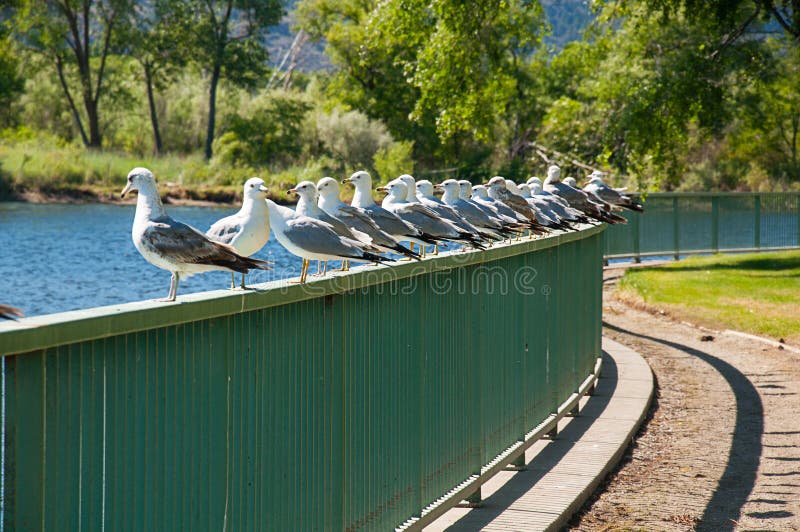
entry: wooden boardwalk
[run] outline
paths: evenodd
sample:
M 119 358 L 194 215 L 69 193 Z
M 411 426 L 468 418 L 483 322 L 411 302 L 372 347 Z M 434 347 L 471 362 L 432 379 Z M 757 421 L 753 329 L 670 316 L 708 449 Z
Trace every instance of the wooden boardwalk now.
M 566 418 L 559 423 L 559 433 L 556 439 L 538 441 L 526 453 L 527 470 L 519 472 L 503 471 L 483 486 L 484 505 L 478 509 L 456 508 L 449 511 L 424 530 L 473 531 L 479 530 L 522 531 L 557 530 L 563 526 L 593 492 L 609 471 L 615 467 L 647 414 L 654 390 L 653 376 L 649 366 L 640 355 L 619 343 L 603 338 L 603 370 L 594 395 L 582 400 L 580 414 L 573 418 Z

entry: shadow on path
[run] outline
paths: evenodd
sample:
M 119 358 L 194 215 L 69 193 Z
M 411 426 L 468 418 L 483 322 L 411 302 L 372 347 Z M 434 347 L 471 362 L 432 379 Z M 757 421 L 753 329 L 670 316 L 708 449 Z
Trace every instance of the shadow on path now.
M 732 365 L 712 355 L 685 345 L 664 339 L 637 333 L 621 328 L 604 321 L 602 326 L 614 331 L 664 345 L 696 357 L 707 363 L 720 373 L 730 386 L 734 394 L 736 403 L 736 419 L 728 461 L 716 489 L 703 514 L 696 530 L 703 531 L 734 531 L 734 521 L 739 519 L 743 507 L 754 487 L 762 452 L 762 436 L 764 432 L 764 415 L 762 402 L 756 388 L 748 378 Z
M 512 504 L 525 494 L 549 472 L 549 466 L 555 465 L 569 452 L 584 433 L 590 428 L 592 424 L 569 423 L 556 439 L 561 440 L 560 445 L 548 445 L 528 463 L 530 469 L 517 473 L 499 489 L 483 501 L 484 505 L 479 509 L 470 512 L 446 529 L 450 531 L 470 532 L 484 528 L 510 508 Z M 592 409 L 592 417 L 599 416 L 609 404 L 618 384 L 618 371 L 616 363 L 607 353 L 603 352 L 602 371 L 595 392 L 589 399 L 581 412 L 591 405 Z

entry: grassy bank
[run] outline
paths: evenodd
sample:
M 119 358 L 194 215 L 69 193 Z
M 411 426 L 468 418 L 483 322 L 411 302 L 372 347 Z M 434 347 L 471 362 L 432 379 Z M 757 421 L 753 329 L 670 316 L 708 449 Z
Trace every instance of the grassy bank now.
M 778 339 L 783 338 L 796 345 L 800 344 L 800 250 L 772 253 L 701 257 L 690 258 L 671 264 L 655 267 L 628 270 L 620 281 L 618 297 L 654 309 L 663 310 L 674 317 L 717 329 L 733 329 Z
M 118 194 L 124 185 L 127 173 L 134 167 L 143 166 L 152 170 L 158 179 L 164 197 L 173 202 L 197 202 L 228 203 L 241 201 L 242 183 L 251 176 L 261 176 L 270 188 L 270 194 L 276 201 L 287 202 L 286 190 L 302 179 L 318 180 L 322 176 L 317 168 L 300 168 L 275 174 L 264 168 L 234 167 L 205 162 L 200 155 L 181 156 L 175 155 L 140 157 L 108 151 L 95 151 L 72 145 L 58 145 L 52 142 L 32 141 L 0 141 L 0 201 L 15 200 L 41 202 L 118 202 Z

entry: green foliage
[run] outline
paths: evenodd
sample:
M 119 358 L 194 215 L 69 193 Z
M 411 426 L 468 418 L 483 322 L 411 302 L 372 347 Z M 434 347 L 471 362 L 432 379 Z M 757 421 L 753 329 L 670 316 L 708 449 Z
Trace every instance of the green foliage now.
M 371 120 L 364 114 L 358 111 L 344 111 L 340 109 L 333 109 L 330 113 L 318 112 L 315 117 L 316 136 L 323 151 L 340 163 L 335 170 L 342 171 L 363 168 L 371 168 L 376 154 L 380 149 L 387 152 L 393 143 L 392 137 L 388 132 L 386 126 L 379 121 Z
M 414 162 L 412 158 L 413 148 L 413 144 L 408 141 L 400 141 L 380 148 L 374 153 L 372 166 L 375 170 L 377 179 L 381 182 L 387 182 L 405 173 L 414 174 Z
M 310 108 L 309 104 L 297 98 L 269 93 L 254 103 L 246 115 L 235 115 L 231 117 L 225 133 L 218 139 L 215 150 L 218 161 L 231 165 L 242 164 L 247 165 L 286 166 L 297 160 L 304 147 L 301 132 L 303 121 Z

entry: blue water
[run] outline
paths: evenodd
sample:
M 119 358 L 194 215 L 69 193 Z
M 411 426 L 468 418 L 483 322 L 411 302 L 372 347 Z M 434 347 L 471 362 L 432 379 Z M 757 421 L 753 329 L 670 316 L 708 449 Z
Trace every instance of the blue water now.
M 0 302 L 21 308 L 29 316 L 165 297 L 169 290 L 170 274 L 151 265 L 142 258 L 131 242 L 131 228 L 135 210 L 134 206 L 98 205 L 45 205 L 9 202 L 0 202 Z M 300 259 L 288 253 L 271 235 L 267 245 L 254 257 L 274 262 L 273 271 L 252 271 L 247 277 L 248 285 L 300 275 Z M 167 206 L 168 213 L 175 218 L 191 225 L 204 232 L 215 220 L 236 212 L 236 208 L 185 207 Z M 226 272 L 210 272 L 196 275 L 180 283 L 178 294 L 229 288 L 231 275 Z

